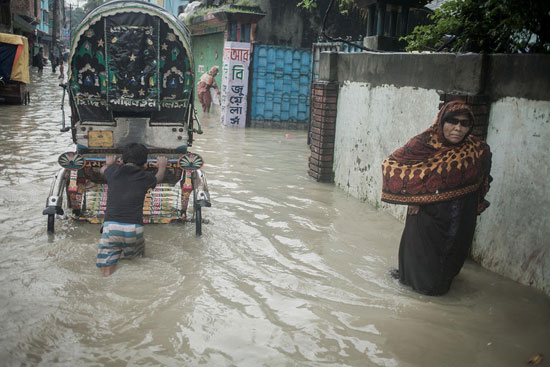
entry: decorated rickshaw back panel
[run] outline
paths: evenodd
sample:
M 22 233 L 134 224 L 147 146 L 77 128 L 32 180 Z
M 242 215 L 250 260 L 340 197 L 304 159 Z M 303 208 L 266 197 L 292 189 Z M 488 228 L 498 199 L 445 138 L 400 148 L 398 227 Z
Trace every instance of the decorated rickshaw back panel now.
M 123 12 L 102 17 L 82 31 L 72 52 L 70 85 L 71 93 L 81 121 L 110 122 L 114 121 L 113 116 L 125 116 L 139 114 L 149 116 L 153 122 L 176 122 L 185 120 L 194 84 L 189 55 L 178 36 L 162 18 L 147 13 L 131 12 Z

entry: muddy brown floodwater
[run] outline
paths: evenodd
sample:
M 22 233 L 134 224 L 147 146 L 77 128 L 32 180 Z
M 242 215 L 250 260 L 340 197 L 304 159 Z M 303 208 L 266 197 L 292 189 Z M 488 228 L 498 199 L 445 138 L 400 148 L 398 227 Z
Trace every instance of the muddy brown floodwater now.
M 469 261 L 455 281 L 450 293 L 442 298 L 417 295 L 388 276 L 388 270 L 396 265 L 398 245 L 403 223 L 347 195 L 333 185 L 317 183 L 307 176 L 308 149 L 305 132 L 261 129 L 224 129 L 215 118 L 203 118 L 204 134 L 198 137 L 192 151 L 203 155 L 213 206 L 204 210 L 203 237 L 197 238 L 192 225 L 146 225 L 147 257 L 121 263 L 112 278 L 102 278 L 94 263 L 100 226 L 56 219 L 56 235 L 48 238 L 43 211 L 59 153 L 74 149 L 68 133 L 59 133 L 61 89 L 55 76 L 45 69 L 40 77 L 33 69 L 30 106 L 0 106 L 0 360 L 3 366 L 403 366 L 489 367 L 524 366 L 531 357 L 541 352 L 547 359 L 540 365 L 550 365 L 550 300 L 541 293 L 485 270 Z

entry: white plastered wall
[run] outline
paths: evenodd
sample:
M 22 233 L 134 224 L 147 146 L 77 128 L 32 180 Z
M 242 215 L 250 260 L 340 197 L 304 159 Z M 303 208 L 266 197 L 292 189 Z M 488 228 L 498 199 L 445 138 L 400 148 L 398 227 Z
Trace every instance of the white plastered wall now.
M 550 102 L 538 101 L 507 97 L 492 104 L 489 119 L 487 141 L 493 153 L 491 174 L 494 180 L 487 197 L 492 205 L 479 217 L 473 249 L 474 258 L 489 269 L 525 284 L 529 284 L 550 294 L 550 172 L 548 160 L 550 156 Z
M 335 138 L 334 167 L 335 183 L 348 193 L 375 206 L 384 208 L 399 218 L 404 219 L 404 206 L 387 204 L 380 201 L 382 181 L 381 163 L 391 153 L 406 143 L 409 139 L 427 129 L 434 122 L 439 106 L 439 96 L 436 91 L 409 87 L 380 86 L 372 87 L 367 83 L 346 82 L 340 89 L 338 100 L 338 109 Z

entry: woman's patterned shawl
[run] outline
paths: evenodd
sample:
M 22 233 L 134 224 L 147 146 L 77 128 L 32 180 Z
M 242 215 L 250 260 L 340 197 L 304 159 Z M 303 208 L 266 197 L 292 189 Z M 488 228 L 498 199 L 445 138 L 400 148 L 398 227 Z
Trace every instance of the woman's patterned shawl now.
M 452 144 L 445 139 L 443 133 L 443 124 L 445 118 L 462 114 L 469 114 L 474 119 L 472 111 L 465 103 L 454 101 L 446 104 L 442 107 L 434 124 L 424 132 L 411 139 L 408 143 L 391 154 L 382 164 L 383 177 L 382 200 L 390 203 L 416 205 L 446 201 L 461 197 L 479 190 L 479 197 L 478 214 L 490 204 L 483 199 L 489 188 L 490 177 L 491 153 L 488 145 L 480 139 L 468 133 L 460 143 Z

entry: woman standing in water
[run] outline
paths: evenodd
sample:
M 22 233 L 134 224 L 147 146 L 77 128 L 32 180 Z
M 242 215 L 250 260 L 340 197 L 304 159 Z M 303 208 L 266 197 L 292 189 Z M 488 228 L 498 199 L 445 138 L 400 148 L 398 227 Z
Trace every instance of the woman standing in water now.
M 197 94 L 198 97 L 203 109 L 203 112 L 209 113 L 212 101 L 212 97 L 210 93 L 211 88 L 214 88 L 217 92 L 219 96 L 220 91 L 216 83 L 215 78 L 219 71 L 218 66 L 213 66 L 210 70 L 202 75 L 198 83 Z
M 454 277 L 459 273 L 469 252 L 475 229 L 476 217 L 490 205 L 484 198 L 489 188 L 490 176 L 491 154 L 489 146 L 479 138 L 470 135 L 474 120 L 473 112 L 465 103 L 454 101 L 445 104 L 441 109 L 435 122 L 427 130 L 413 138 L 404 146 L 392 153 L 382 164 L 383 174 L 382 200 L 391 203 L 409 205 L 405 226 L 400 243 L 398 277 L 401 283 L 411 286 L 417 292 L 428 295 L 441 295 L 447 293 Z

